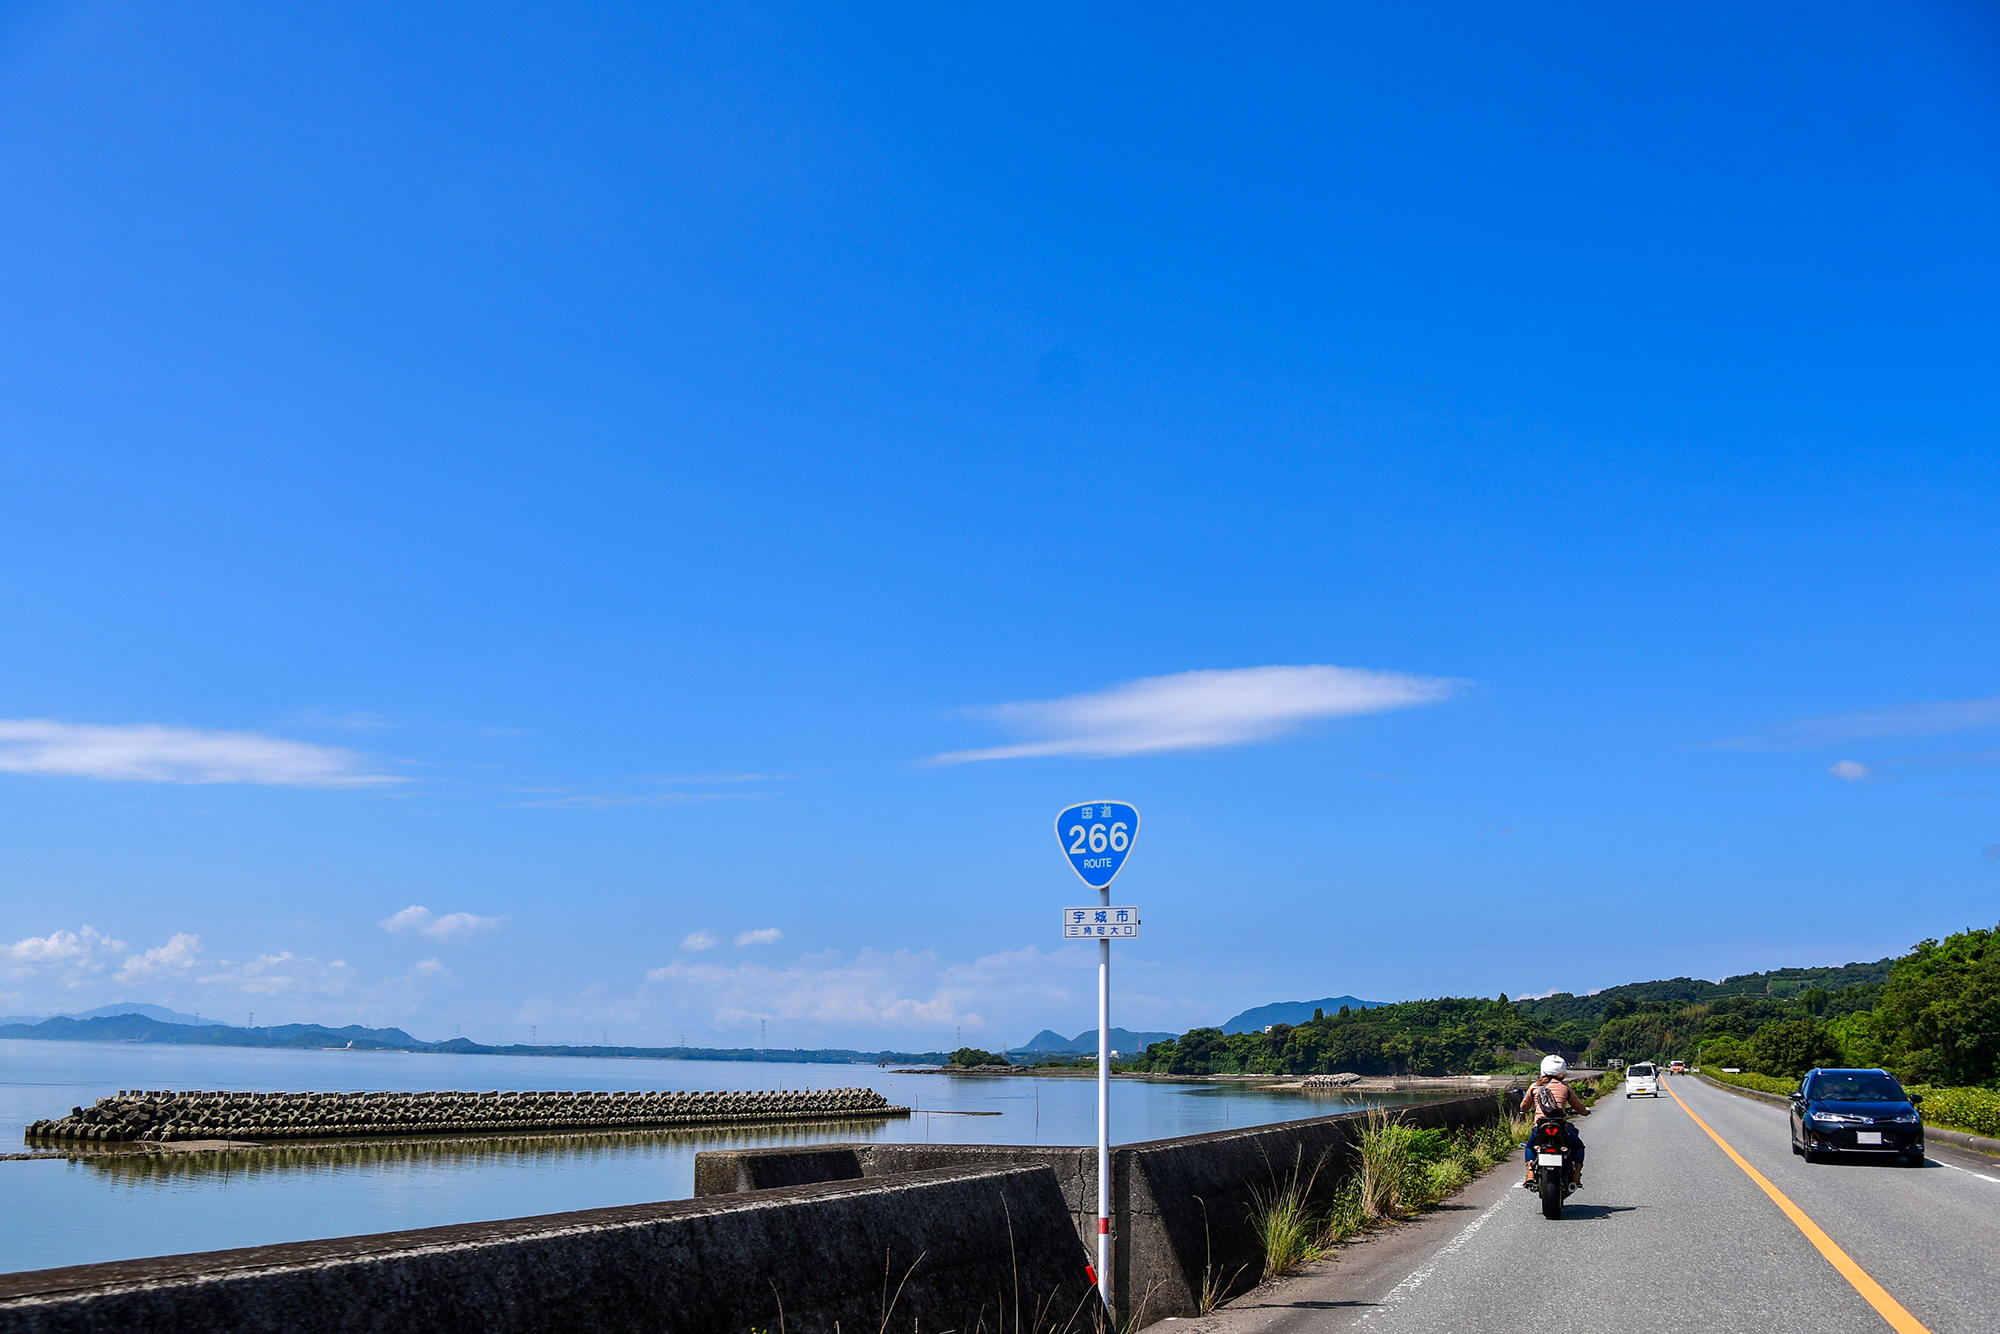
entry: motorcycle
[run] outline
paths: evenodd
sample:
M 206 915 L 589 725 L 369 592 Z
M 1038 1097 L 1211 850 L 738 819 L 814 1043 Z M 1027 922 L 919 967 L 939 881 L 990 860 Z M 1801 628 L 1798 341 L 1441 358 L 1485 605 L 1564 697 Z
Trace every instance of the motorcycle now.
M 1573 1147 L 1561 1120 L 1542 1117 L 1537 1119 L 1529 1137 L 1534 1155 L 1534 1178 L 1544 1217 L 1552 1220 L 1561 1218 L 1564 1200 L 1576 1189 Z

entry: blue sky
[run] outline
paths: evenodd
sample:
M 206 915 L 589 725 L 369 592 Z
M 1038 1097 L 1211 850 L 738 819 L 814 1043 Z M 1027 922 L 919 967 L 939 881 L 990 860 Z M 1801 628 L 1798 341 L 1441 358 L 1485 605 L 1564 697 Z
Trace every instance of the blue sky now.
M 2000 914 L 2000 247 L 2000 23 L 1972 4 L 1643 13 L 1098 10 L 404 6 L 47 6 L 0 10 L 0 1009 L 35 1013 L 141 998 L 231 1019 L 398 1022 L 425 1036 L 705 1043 L 991 1045 L 1094 1024 L 1090 950 L 1060 943 L 1055 911 L 1081 895 L 1048 826 L 1058 808 L 1099 795 L 1138 804 L 1146 829 L 1115 892 L 1146 909 L 1146 938 L 1119 950 L 1115 1023 L 1176 1030 L 1282 997 L 1519 993 L 1873 957 Z

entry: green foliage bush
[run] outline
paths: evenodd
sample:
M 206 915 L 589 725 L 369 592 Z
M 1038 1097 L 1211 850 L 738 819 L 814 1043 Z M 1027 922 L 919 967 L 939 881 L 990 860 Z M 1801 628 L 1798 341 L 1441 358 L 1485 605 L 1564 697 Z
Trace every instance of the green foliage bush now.
M 1993 1085 L 2000 1077 L 2000 929 L 1967 931 L 1948 936 L 1943 942 L 1924 940 L 1910 954 L 1896 961 L 1877 1007 L 1875 1029 L 1890 1067 L 1910 1081 L 1951 1086 Z
M 1785 1079 L 1749 1072 L 1730 1074 L 1705 1066 L 1702 1073 L 1717 1081 L 1787 1097 L 1798 1088 L 1800 1082 L 1797 1078 Z
M 1766 1075 L 1799 1077 L 1814 1067 L 1841 1065 L 1842 1052 L 1827 1024 L 1815 1018 L 1799 1018 L 1774 1021 L 1760 1028 L 1751 1040 L 1750 1049 L 1755 1068 Z
M 1366 1075 L 1474 1073 L 1512 1071 L 1514 1049 L 1551 1045 L 1555 1027 L 1504 1000 L 1447 998 L 1320 1015 L 1295 1026 L 1275 1026 L 1271 1033 L 1225 1034 L 1215 1027 L 1193 1029 L 1177 1040 L 1152 1044 L 1136 1068 L 1181 1074 L 1247 1073 L 1292 1074 L 1351 1072 Z
M 1919 1086 L 1909 1090 L 1925 1098 L 1920 1110 L 1925 1122 L 2000 1139 L 2000 1091 L 1970 1087 L 1935 1087 Z
M 1004 1055 L 970 1047 L 962 1047 L 950 1054 L 950 1064 L 963 1067 L 986 1066 L 1006 1066 L 1011 1064 Z

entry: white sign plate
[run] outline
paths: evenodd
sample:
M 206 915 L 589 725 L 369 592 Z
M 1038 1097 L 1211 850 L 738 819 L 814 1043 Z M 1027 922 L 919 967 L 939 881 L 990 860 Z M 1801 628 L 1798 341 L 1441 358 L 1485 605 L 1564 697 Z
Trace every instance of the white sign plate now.
M 1063 935 L 1065 939 L 1131 939 L 1139 936 L 1140 912 L 1136 906 L 1093 906 L 1063 908 Z

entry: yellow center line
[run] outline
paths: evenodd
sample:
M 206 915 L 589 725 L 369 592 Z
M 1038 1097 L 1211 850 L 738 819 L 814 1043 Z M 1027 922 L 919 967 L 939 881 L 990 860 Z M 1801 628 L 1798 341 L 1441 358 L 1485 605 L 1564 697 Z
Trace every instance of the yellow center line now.
M 1822 1255 L 1887 1322 L 1899 1334 L 1930 1334 L 1929 1330 L 1837 1245 L 1818 1224 L 1754 1167 L 1668 1087 L 1668 1091 L 1680 1106 L 1738 1167 L 1746 1173 L 1780 1209 Z

